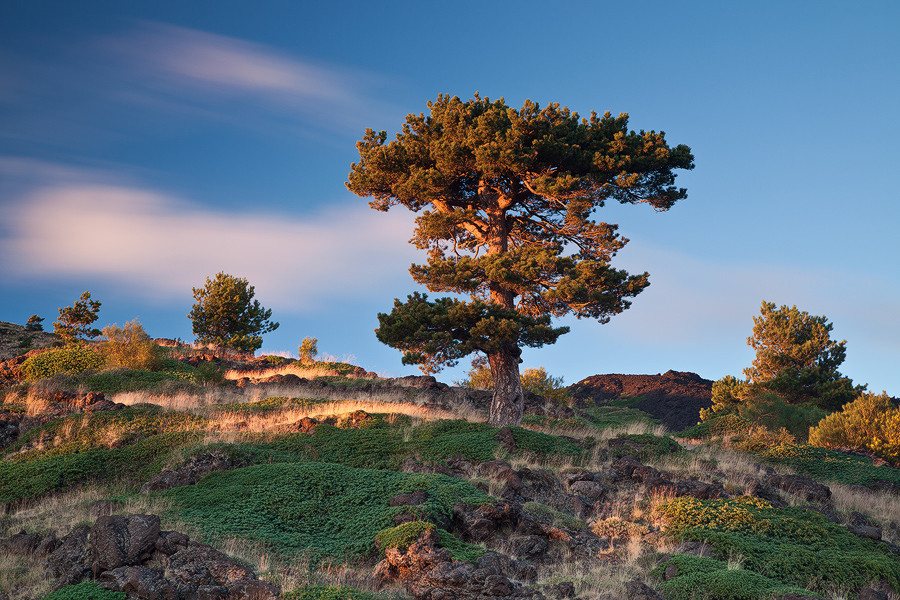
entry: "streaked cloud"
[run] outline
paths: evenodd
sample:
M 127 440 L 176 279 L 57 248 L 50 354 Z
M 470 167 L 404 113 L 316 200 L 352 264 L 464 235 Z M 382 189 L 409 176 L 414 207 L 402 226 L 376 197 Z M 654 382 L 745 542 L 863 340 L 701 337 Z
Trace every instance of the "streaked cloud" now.
M 163 298 L 185 297 L 185 293 L 219 271 L 247 278 L 267 305 L 295 310 L 311 310 L 322 303 L 365 293 L 366 288 L 402 281 L 409 279 L 404 267 L 413 261 L 414 251 L 406 242 L 412 229 L 412 215 L 400 213 L 376 214 L 363 204 L 352 210 L 330 210 L 303 217 L 256 213 L 225 213 L 201 207 L 156 191 L 115 184 L 78 182 L 39 187 L 5 210 L 2 219 L 7 235 L 0 243 L 4 257 L 13 257 L 4 266 L 13 276 L 45 280 L 57 277 L 100 278 L 118 283 L 135 294 Z
M 153 90 L 179 96 L 200 94 L 211 100 L 215 97 L 236 100 L 274 110 L 314 116 L 318 124 L 338 125 L 349 113 L 370 112 L 372 101 L 364 91 L 378 81 L 372 74 L 335 65 L 325 65 L 278 51 L 267 45 L 187 28 L 144 21 L 135 30 L 101 40 L 98 45 L 103 51 L 124 61 L 126 68 L 140 74 L 142 84 Z

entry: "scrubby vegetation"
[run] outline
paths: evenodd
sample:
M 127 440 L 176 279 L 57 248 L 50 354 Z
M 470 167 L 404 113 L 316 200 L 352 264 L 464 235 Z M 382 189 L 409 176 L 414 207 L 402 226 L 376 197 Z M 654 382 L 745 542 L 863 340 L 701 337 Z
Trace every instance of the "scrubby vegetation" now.
M 64 535 L 76 525 L 94 523 L 93 502 L 112 503 L 126 513 L 161 515 L 163 527 L 215 546 L 283 589 L 281 598 L 383 600 L 405 597 L 398 584 L 379 591 L 371 580 L 372 568 L 388 548 L 405 549 L 428 529 L 455 560 L 476 563 L 491 551 L 522 561 L 539 551 L 535 578 L 525 585 L 549 595 L 548 587 L 571 581 L 576 595 L 586 600 L 625 593 L 624 582 L 640 578 L 671 600 L 702 598 L 769 599 L 792 593 L 847 599 L 867 584 L 900 587 L 898 498 L 883 490 L 900 489 L 900 470 L 891 466 L 895 407 L 888 396 L 866 394 L 820 421 L 807 437 L 803 431 L 810 405 L 740 399 L 675 437 L 635 407 L 643 398 L 620 398 L 573 408 L 559 398 L 541 399 L 520 426 L 501 431 L 487 424 L 484 408 L 434 404 L 436 397 L 405 386 L 398 395 L 380 396 L 362 370 L 346 363 L 302 361 L 272 356 L 241 362 L 234 355 L 179 347 L 160 348 L 139 333 L 106 329 L 106 343 L 52 349 L 29 358 L 28 379 L 4 387 L 0 417 L 17 420 L 20 432 L 3 446 L 0 467 L 1 539 L 20 532 Z M 87 581 L 51 593 L 40 563 L 0 561 L 0 584 L 12 599 L 122 598 Z M 776 490 L 780 503 L 746 495 L 767 468 L 804 475 L 831 486 L 833 499 L 817 504 Z M 494 510 L 510 501 L 530 525 L 525 531 L 501 530 L 483 540 L 467 537 L 455 505 Z M 140 494 L 141 486 L 162 472 L 213 460 L 229 465 L 190 484 Z M 238 387 L 237 382 L 292 374 L 314 381 L 318 394 L 298 396 L 276 382 Z M 719 487 L 726 495 L 713 501 L 675 495 L 676 481 Z M 89 392 L 103 392 L 109 401 L 126 405 L 90 412 L 75 402 Z M 714 554 L 701 557 L 671 552 L 679 542 L 704 543 Z M 877 525 L 883 541 L 853 535 L 848 524 Z M 616 476 L 619 461 L 645 469 L 640 476 Z M 740 386 L 736 380 L 716 382 L 719 398 Z M 400 494 L 420 494 L 413 504 L 390 502 Z M 531 486 L 537 495 L 519 497 L 519 486 Z M 573 555 L 573 548 L 597 546 L 586 555 Z M 130 362 L 139 355 L 155 356 L 158 361 Z M 490 460 L 495 470 L 480 470 Z

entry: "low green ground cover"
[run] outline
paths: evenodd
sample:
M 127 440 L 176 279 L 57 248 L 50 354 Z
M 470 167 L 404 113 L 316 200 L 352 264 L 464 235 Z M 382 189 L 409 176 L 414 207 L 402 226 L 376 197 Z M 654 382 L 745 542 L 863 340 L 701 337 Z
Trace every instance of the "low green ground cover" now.
M 281 595 L 282 600 L 382 600 L 383 596 L 376 594 L 361 591 L 351 587 L 345 586 L 331 586 L 313 585 Z
M 622 439 L 634 442 L 634 444 L 612 447 L 610 449 L 611 456 L 618 458 L 628 455 L 635 456 L 641 460 L 645 460 L 682 451 L 682 447 L 674 440 L 670 437 L 666 436 L 658 436 L 651 434 L 622 434 L 615 439 Z
M 896 589 L 900 581 L 900 562 L 885 545 L 853 535 L 844 527 L 831 522 L 819 513 L 799 507 L 774 508 L 766 501 L 758 498 L 742 497 L 734 499 L 701 501 L 690 497 L 681 497 L 659 507 L 669 524 L 667 533 L 680 541 L 688 540 L 709 543 L 725 556 L 742 556 L 744 568 L 784 584 L 819 590 L 831 587 L 858 587 L 882 578 Z
M 676 567 L 676 576 L 656 586 L 657 591 L 664 595 L 667 600 L 697 600 L 711 598 L 718 600 L 763 600 L 791 593 L 805 596 L 809 593 L 806 589 L 788 585 L 755 572 L 741 568 L 730 568 L 728 563 L 714 559 L 682 554 L 676 554 L 656 567 L 650 574 L 661 579 L 666 568 L 673 563 Z
M 577 530 L 583 530 L 587 529 L 586 523 L 580 519 L 554 509 L 541 503 L 531 501 L 524 504 L 523 509 L 526 513 L 546 521 L 557 527 L 562 527 Z
M 139 485 L 163 469 L 174 451 L 197 443 L 203 436 L 203 432 L 175 432 L 151 436 L 141 440 L 132 445 L 117 449 L 95 449 L 72 454 L 50 456 L 27 461 L 0 461 L 0 503 L 9 503 L 38 498 L 54 492 L 66 490 L 85 483 L 121 483 Z
M 783 464 L 790 467 L 799 473 L 821 481 L 831 481 L 845 484 L 868 485 L 878 481 L 900 484 L 900 469 L 883 466 L 874 466 L 871 459 L 863 456 L 856 456 L 804 444 L 798 445 L 785 444 L 762 449 L 754 454 L 772 464 Z
M 87 581 L 76 585 L 64 587 L 49 594 L 42 600 L 125 600 L 127 595 L 123 592 L 116 592 L 102 588 L 94 582 Z
M 492 502 L 490 497 L 464 481 L 440 475 L 399 473 L 391 471 L 353 468 L 329 463 L 284 463 L 254 466 L 214 473 L 193 486 L 187 486 L 160 493 L 174 500 L 173 509 L 181 519 L 191 522 L 213 540 L 235 537 L 263 543 L 275 553 L 286 558 L 305 551 L 315 556 L 350 557 L 374 553 L 376 534 L 393 526 L 392 518 L 410 507 L 389 507 L 389 499 L 397 494 L 425 490 L 429 500 L 414 508 L 420 520 L 434 520 L 438 514 L 451 515 L 453 506 L 457 501 L 478 505 Z

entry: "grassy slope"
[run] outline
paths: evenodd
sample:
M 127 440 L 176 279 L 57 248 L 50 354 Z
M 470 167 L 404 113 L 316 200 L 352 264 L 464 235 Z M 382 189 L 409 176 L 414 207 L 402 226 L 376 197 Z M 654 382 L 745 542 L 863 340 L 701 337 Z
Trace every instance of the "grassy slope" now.
M 181 465 L 189 456 L 211 451 L 227 454 L 246 467 L 211 475 L 197 485 L 155 495 L 170 510 L 169 519 L 189 524 L 207 540 L 217 543 L 236 538 L 263 545 L 273 557 L 324 556 L 343 558 L 372 556 L 376 534 L 391 526 L 396 509 L 386 505 L 393 494 L 420 489 L 429 490 L 429 502 L 420 509 L 424 520 L 449 511 L 455 501 L 484 502 L 486 496 L 466 482 L 439 476 L 403 474 L 395 471 L 406 458 L 439 462 L 452 456 L 479 462 L 501 456 L 522 464 L 539 464 L 552 469 L 582 465 L 596 471 L 608 463 L 595 452 L 612 427 L 639 421 L 641 416 L 625 405 L 595 408 L 584 418 L 562 422 L 541 418 L 529 424 L 567 437 L 518 428 L 512 429 L 518 451 L 511 456 L 493 439 L 496 431 L 484 424 L 455 420 L 414 422 L 408 417 L 383 414 L 355 429 L 320 424 L 311 437 L 301 433 L 229 430 L 224 424 L 256 418 L 269 419 L 320 405 L 317 400 L 277 397 L 239 404 L 196 406 L 186 411 L 168 411 L 142 404 L 119 412 L 66 416 L 29 431 L 4 452 L 0 468 L 0 503 L 33 502 L 84 484 L 118 484 L 118 500 L 133 501 L 138 485 L 163 468 Z M 678 501 L 662 507 L 658 512 L 675 538 L 712 542 L 725 556 L 739 557 L 742 570 L 711 559 L 676 558 L 680 576 L 662 585 L 672 598 L 689 598 L 698 589 L 723 598 L 762 598 L 796 585 L 825 589 L 850 589 L 867 582 L 865 578 L 881 578 L 897 586 L 900 562 L 875 543 L 852 536 L 814 512 L 791 507 L 779 511 L 758 502 Z M 879 480 L 900 481 L 897 470 L 873 466 L 865 459 L 802 446 L 759 449 L 756 458 L 791 467 L 820 479 L 861 484 Z M 689 453 L 671 454 L 673 441 L 635 432 L 631 439 L 648 444 L 647 462 L 657 454 L 669 455 L 668 469 L 690 463 Z M 150 376 L 108 374 L 120 390 L 144 385 Z M 339 589 L 332 586 L 300 586 L 295 597 L 328 597 Z M 580 596 L 591 597 L 590 574 L 582 576 Z M 648 529 L 636 510 L 624 518 L 635 520 L 642 532 Z M 26 517 L 6 517 L 7 534 Z M 94 374 L 80 383 L 104 382 Z M 815 560 L 798 560 L 815 550 Z

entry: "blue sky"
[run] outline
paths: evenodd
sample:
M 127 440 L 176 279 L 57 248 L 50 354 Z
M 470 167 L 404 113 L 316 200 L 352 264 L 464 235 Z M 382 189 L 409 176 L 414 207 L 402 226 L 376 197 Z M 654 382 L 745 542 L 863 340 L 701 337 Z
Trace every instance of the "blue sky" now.
M 900 156 L 900 4 L 892 1 L 667 2 L 386 2 L 51 2 L 10 0 L 0 7 L 0 320 L 22 323 L 34 312 L 51 322 L 86 289 L 102 302 L 99 325 L 138 319 L 152 336 L 191 339 L 191 289 L 221 270 L 248 279 L 281 328 L 265 336 L 264 350 L 294 352 L 304 336 L 318 337 L 320 351 L 388 376 L 416 373 L 373 336 L 377 314 L 416 289 L 406 269 L 424 258 L 411 247 L 412 213 L 376 213 L 343 186 L 365 127 L 396 133 L 408 112 L 420 113 L 442 92 L 468 99 L 476 91 L 519 108 L 525 100 L 561 103 L 580 113 L 628 112 L 633 129 L 664 130 L 670 144 L 687 144 L 696 156 L 696 168 L 677 177 L 690 196 L 662 214 L 643 206 L 606 206 L 596 218 L 617 223 L 630 242 L 613 264 L 650 275 L 651 286 L 609 324 L 563 320 L 573 331 L 548 348 L 526 351 L 524 367 L 542 365 L 571 384 L 593 374 L 692 371 L 710 379 L 739 374 L 754 358 L 746 340 L 763 299 L 829 317 L 835 338 L 848 340 L 844 375 L 900 396 L 900 242 L 900 189 L 895 182 Z M 438 376 L 449 383 L 463 375 L 465 363 Z

